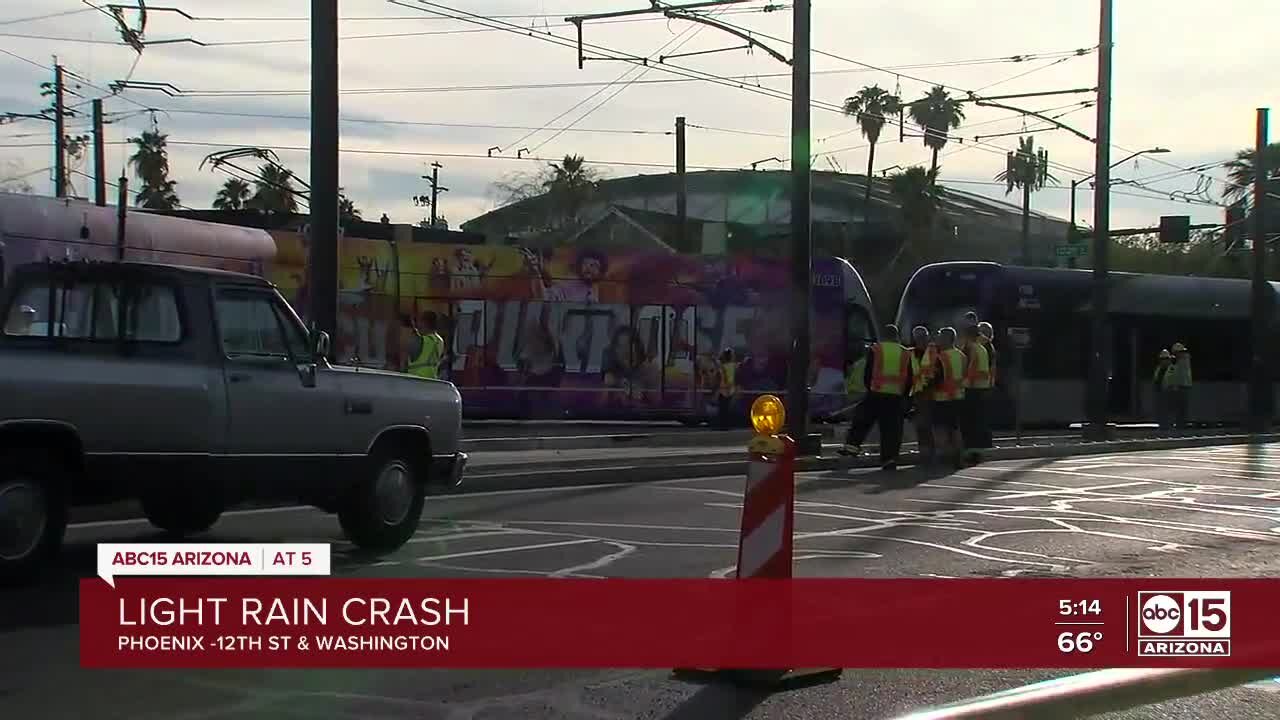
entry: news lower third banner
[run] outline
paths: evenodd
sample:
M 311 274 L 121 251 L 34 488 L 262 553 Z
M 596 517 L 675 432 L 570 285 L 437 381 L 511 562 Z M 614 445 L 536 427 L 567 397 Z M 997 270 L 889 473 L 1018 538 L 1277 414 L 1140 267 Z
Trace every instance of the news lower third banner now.
M 148 552 L 163 551 L 146 559 L 117 555 L 100 573 L 113 579 L 83 579 L 80 590 L 81 661 L 91 668 L 412 668 L 757 668 L 842 667 L 943 668 L 1280 667 L 1280 579 L 843 579 L 729 580 L 328 578 L 328 546 L 146 546 Z M 190 564 L 220 565 L 219 577 L 134 577 L 148 564 L 152 574 L 185 575 Z M 200 552 L 244 554 L 201 557 Z

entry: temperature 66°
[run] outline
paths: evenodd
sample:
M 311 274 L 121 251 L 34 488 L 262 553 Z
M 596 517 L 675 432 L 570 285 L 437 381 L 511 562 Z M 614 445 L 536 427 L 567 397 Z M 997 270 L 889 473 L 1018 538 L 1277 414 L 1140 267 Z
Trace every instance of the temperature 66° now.
M 1064 653 L 1078 652 L 1083 653 L 1088 653 L 1092 651 L 1095 642 L 1101 640 L 1104 635 L 1100 632 L 1081 632 L 1077 633 L 1065 632 L 1058 635 L 1058 646 L 1060 651 Z

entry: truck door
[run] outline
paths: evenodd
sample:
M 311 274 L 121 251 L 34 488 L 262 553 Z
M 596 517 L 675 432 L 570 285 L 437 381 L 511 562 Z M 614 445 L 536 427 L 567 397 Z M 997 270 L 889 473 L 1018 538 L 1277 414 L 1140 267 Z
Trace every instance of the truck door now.
M 298 368 L 310 359 L 309 345 L 303 332 L 290 319 L 279 296 L 266 288 L 218 287 L 215 306 L 224 360 L 224 373 L 228 407 L 225 459 L 242 475 L 267 480 L 305 479 L 330 470 L 337 453 L 344 412 L 343 396 L 334 373 L 318 372 L 314 387 L 306 387 Z

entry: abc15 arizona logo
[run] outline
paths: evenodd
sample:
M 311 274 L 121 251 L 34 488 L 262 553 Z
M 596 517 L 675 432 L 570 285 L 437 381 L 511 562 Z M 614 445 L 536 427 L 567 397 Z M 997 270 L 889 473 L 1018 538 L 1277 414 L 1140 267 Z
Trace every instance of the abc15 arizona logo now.
M 1138 655 L 1157 657 L 1194 657 L 1231 656 L 1231 599 L 1229 591 L 1143 591 L 1138 593 Z

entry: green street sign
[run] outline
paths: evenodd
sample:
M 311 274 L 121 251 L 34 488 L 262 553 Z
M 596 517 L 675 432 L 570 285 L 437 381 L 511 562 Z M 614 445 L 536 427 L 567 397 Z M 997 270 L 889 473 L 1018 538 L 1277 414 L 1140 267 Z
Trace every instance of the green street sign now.
M 1056 256 L 1061 258 L 1076 257 L 1082 257 L 1088 255 L 1088 245 L 1083 242 L 1078 244 L 1074 244 L 1060 245 L 1056 246 Z

